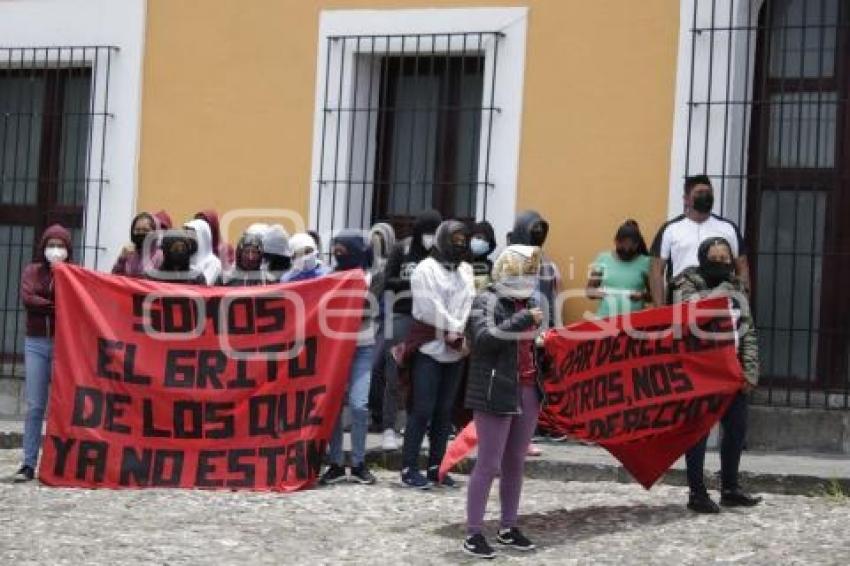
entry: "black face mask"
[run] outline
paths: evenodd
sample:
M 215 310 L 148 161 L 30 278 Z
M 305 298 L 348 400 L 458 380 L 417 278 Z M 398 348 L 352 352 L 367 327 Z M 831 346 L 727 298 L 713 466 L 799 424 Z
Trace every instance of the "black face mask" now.
M 547 228 L 538 222 L 532 229 L 530 233 L 530 244 L 533 246 L 542 247 L 545 242 L 548 232 Z
M 701 213 L 705 214 L 710 213 L 713 207 L 714 202 L 714 198 L 713 194 L 709 193 L 701 193 L 694 198 L 693 203 L 693 209 Z
M 265 254 L 263 256 L 267 263 L 268 270 L 274 272 L 283 272 L 289 270 L 291 266 L 291 261 L 290 257 L 271 254 Z
M 190 256 L 195 255 L 198 251 L 198 244 L 196 239 L 194 238 L 189 238 L 188 241 L 189 250 L 188 252 Z
M 630 261 L 634 259 L 638 254 L 637 249 L 631 248 L 620 248 L 618 247 L 616 251 L 619 258 L 624 261 Z
M 135 247 L 137 251 L 142 251 L 147 234 L 148 233 L 133 233 L 131 236 L 131 241 Z
M 188 250 L 183 249 L 181 250 L 171 250 L 166 253 L 164 261 L 173 271 L 188 271 L 190 264 L 190 255 Z
M 733 264 L 729 263 L 713 261 L 707 261 L 700 265 L 699 271 L 710 287 L 715 287 L 726 281 L 730 281 L 734 272 L 734 268 Z

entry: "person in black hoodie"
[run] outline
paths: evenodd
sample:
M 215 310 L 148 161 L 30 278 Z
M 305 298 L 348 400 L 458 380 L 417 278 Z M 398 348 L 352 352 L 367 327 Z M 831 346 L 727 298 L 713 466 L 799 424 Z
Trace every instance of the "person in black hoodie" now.
M 559 273 L 556 265 L 549 260 L 544 254 L 540 270 L 537 291 L 534 298 L 537 304 L 544 311 L 544 320 L 543 329 L 555 327 L 560 321 L 560 317 L 556 316 L 557 304 L 557 298 L 559 290 Z M 508 244 L 528 245 L 543 248 L 549 232 L 549 224 L 537 211 L 524 211 L 517 215 L 513 229 L 508 235 Z
M 191 256 L 197 248 L 197 244 L 194 234 L 185 230 L 169 230 L 162 235 L 161 246 L 163 259 L 159 268 L 146 271 L 145 278 L 155 281 L 187 284 L 206 285 L 206 278 L 201 272 L 191 268 Z
M 410 278 L 415 268 L 421 261 L 429 256 L 434 245 L 436 231 L 443 219 L 437 210 L 428 210 L 420 213 L 414 224 L 412 235 L 396 245 L 391 252 L 387 261 L 385 276 L 386 306 L 391 309 L 392 315 L 391 334 L 386 335 L 385 378 L 385 386 L 382 409 L 384 436 L 382 445 L 385 450 L 396 450 L 398 446 L 395 431 L 399 397 L 398 368 L 390 353 L 391 348 L 407 336 L 412 320 L 412 301 L 410 293 Z
M 491 280 L 491 273 L 493 266 L 493 262 L 489 257 L 495 250 L 497 246 L 494 229 L 488 221 L 482 221 L 475 224 L 471 231 L 470 247 L 472 255 L 472 264 L 475 280 L 476 291 L 480 292 L 488 286 Z
M 240 238 L 235 251 L 235 266 L 231 271 L 220 276 L 217 285 L 230 287 L 237 286 L 251 286 L 266 285 L 276 283 L 277 279 L 263 268 L 264 251 L 263 242 L 263 237 L 258 234 L 246 234 Z

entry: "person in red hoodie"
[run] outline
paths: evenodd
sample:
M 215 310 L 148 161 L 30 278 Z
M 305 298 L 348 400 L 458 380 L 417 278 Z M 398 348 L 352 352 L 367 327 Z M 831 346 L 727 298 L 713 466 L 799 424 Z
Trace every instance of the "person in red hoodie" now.
M 194 219 L 200 219 L 206 221 L 210 227 L 212 235 L 212 252 L 221 260 L 223 271 L 228 271 L 234 266 L 235 260 L 235 251 L 233 246 L 222 239 L 219 220 L 219 217 L 215 210 L 210 209 L 206 209 L 195 214 Z
M 36 260 L 25 267 L 21 281 L 21 294 L 27 317 L 25 344 L 25 396 L 27 404 L 24 433 L 24 461 L 14 478 L 15 482 L 31 481 L 34 477 L 42 438 L 42 427 L 49 391 L 53 357 L 53 340 L 55 324 L 54 282 L 52 269 L 54 265 L 71 259 L 71 236 L 68 230 L 57 223 L 47 228 L 42 236 Z

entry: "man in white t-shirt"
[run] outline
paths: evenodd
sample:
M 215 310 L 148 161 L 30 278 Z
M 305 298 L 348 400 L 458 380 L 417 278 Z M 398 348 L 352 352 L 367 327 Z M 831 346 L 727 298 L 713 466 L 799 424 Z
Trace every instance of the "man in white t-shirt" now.
M 699 266 L 697 251 L 700 245 L 705 239 L 713 237 L 722 237 L 730 243 L 734 257 L 736 273 L 743 283 L 745 288 L 749 291 L 749 271 L 746 248 L 738 226 L 733 222 L 712 213 L 714 197 L 710 179 L 705 174 L 686 178 L 684 186 L 684 213 L 665 223 L 659 230 L 651 247 L 650 287 L 653 301 L 657 307 L 666 304 L 668 295 L 665 291 L 665 270 L 669 269 L 670 280 L 689 267 Z

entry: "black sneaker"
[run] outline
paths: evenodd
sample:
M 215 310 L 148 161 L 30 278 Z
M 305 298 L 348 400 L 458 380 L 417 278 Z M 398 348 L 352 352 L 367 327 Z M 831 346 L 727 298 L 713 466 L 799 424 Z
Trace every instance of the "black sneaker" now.
M 439 480 L 439 466 L 431 466 L 427 472 L 427 480 L 434 486 L 453 488 L 458 488 L 458 483 L 448 474 L 441 480 Z
M 330 485 L 342 482 L 347 481 L 346 471 L 344 467 L 335 464 L 331 464 L 320 477 L 319 482 L 320 485 Z
M 34 470 L 31 466 L 25 465 L 19 469 L 13 477 L 13 483 L 22 483 L 32 481 L 34 478 Z
M 720 505 L 728 507 L 751 507 L 759 504 L 764 499 L 759 496 L 751 496 L 738 489 L 733 490 L 725 490 L 721 491 L 721 496 Z
M 720 512 L 720 508 L 711 498 L 707 492 L 701 493 L 691 493 L 688 500 L 687 508 L 694 512 L 704 514 L 715 514 Z
M 493 559 L 496 555 L 494 550 L 487 542 L 484 536 L 479 533 L 467 537 L 463 544 L 463 551 L 467 554 L 474 557 L 485 559 Z
M 536 548 L 534 544 L 526 537 L 522 534 L 518 528 L 515 527 L 503 530 L 500 529 L 496 539 L 498 543 L 522 551 L 530 551 Z
M 402 469 L 401 480 L 404 486 L 414 488 L 425 490 L 429 489 L 431 485 L 427 479 L 417 470 L 410 468 Z
M 359 465 L 351 468 L 351 480 L 357 483 L 368 485 L 376 483 L 376 478 L 369 470 L 364 462 Z

